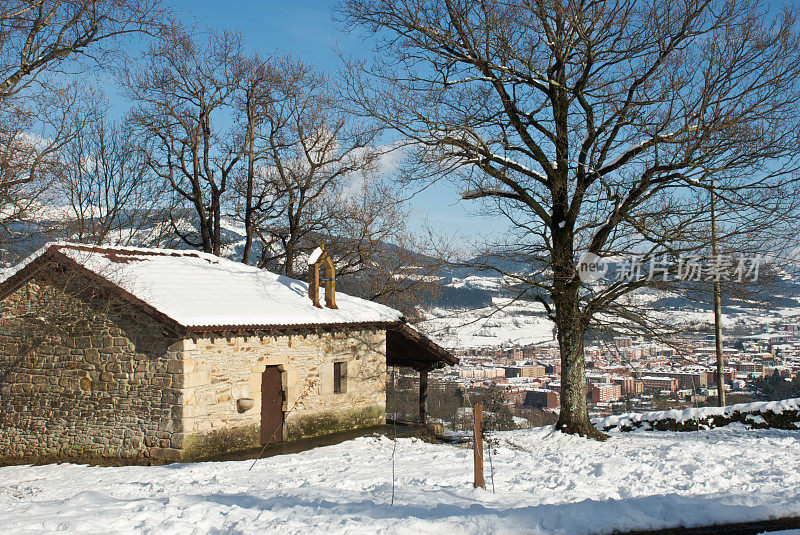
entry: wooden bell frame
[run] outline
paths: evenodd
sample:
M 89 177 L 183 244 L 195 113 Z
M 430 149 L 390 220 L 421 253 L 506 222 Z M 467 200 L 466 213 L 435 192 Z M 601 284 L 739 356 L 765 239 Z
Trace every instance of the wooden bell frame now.
M 338 309 L 335 300 L 335 268 L 332 260 L 326 251 L 323 243 L 320 246 L 322 253 L 315 263 L 309 265 L 309 296 L 314 306 L 319 308 L 323 308 L 319 299 L 319 286 L 320 282 L 319 278 L 320 270 L 320 266 L 322 266 L 324 275 L 323 280 L 325 291 L 325 306 L 332 309 Z

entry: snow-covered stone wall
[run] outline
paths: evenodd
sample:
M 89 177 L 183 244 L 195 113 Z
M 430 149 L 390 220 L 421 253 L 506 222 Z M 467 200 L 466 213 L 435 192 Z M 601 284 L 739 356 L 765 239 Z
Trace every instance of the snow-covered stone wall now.
M 794 430 L 800 428 L 800 397 L 785 400 L 737 404 L 724 407 L 703 407 L 641 413 L 626 413 L 593 420 L 594 426 L 603 431 L 657 430 L 662 431 L 694 431 L 698 429 L 707 429 L 724 426 L 733 423 L 741 423 L 753 428 L 762 429 L 773 428 Z

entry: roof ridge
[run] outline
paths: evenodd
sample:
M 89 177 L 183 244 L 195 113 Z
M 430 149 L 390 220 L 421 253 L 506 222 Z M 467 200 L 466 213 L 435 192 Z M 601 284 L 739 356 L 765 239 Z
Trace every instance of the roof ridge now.
M 215 259 L 223 258 L 212 254 L 191 250 L 187 250 L 163 248 L 152 248 L 132 246 L 122 246 L 106 244 L 95 245 L 76 242 L 50 242 L 44 247 L 48 248 L 53 247 L 58 249 L 65 248 L 90 252 L 112 252 L 120 254 L 136 254 L 158 256 L 176 256 L 196 257 L 200 258 L 207 257 L 212 257 Z

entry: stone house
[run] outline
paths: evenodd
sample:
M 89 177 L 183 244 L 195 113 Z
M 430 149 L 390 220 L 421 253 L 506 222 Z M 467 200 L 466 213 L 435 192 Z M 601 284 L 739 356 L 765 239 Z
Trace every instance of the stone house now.
M 197 459 L 276 442 L 385 423 L 386 366 L 410 366 L 419 371 L 422 419 L 428 371 L 457 362 L 454 357 L 405 323 L 400 313 L 382 305 L 343 294 L 326 299 L 334 308 L 316 306 L 305 283 L 208 254 L 174 250 L 86 246 L 61 243 L 48 245 L 0 278 L 0 462 L 113 459 L 128 462 L 162 462 Z

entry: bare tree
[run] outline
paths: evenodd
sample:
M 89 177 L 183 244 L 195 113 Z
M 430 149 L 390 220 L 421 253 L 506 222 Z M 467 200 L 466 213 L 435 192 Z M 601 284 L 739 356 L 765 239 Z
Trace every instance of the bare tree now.
M 276 269 L 289 276 L 295 276 L 298 271 L 297 261 L 301 252 L 324 237 L 333 235 L 335 226 L 347 210 L 347 197 L 353 183 L 372 172 L 376 152 L 370 145 L 374 136 L 337 110 L 331 86 L 324 76 L 309 66 L 290 58 L 285 58 L 271 67 L 264 64 L 251 70 L 251 82 L 245 93 L 241 115 L 247 118 L 246 173 L 236 189 L 241 201 L 235 216 L 244 223 L 248 238 L 244 260 L 248 262 L 252 237 L 257 235 L 262 245 L 259 265 Z
M 162 220 L 165 208 L 163 188 L 156 180 L 142 153 L 135 144 L 130 142 L 127 124 L 108 123 L 103 111 L 99 110 L 97 116 L 76 128 L 77 134 L 60 152 L 58 178 L 59 193 L 68 208 L 65 224 L 66 236 L 82 243 L 113 243 L 119 245 L 158 243 L 164 231 Z
M 0 13 L 0 99 L 20 94 L 37 82 L 42 82 L 47 73 L 64 66 L 65 60 L 78 60 L 82 58 L 101 61 L 119 42 L 118 38 L 127 34 L 152 31 L 161 26 L 168 13 L 163 9 L 161 0 L 13 0 L 3 3 Z
M 789 7 L 772 16 L 762 1 L 667 0 L 588 2 L 573 0 L 508 1 L 430 0 L 345 0 L 342 5 L 343 21 L 370 33 L 378 53 L 372 62 L 351 65 L 346 79 L 351 99 L 361 115 L 379 119 L 415 148 L 418 165 L 409 170 L 409 180 L 433 181 L 447 176 L 461 186 L 464 199 L 479 201 L 484 209 L 507 218 L 511 229 L 504 240 L 490 243 L 480 267 L 499 270 L 517 282 L 521 296 L 542 302 L 557 326 L 562 366 L 561 412 L 557 426 L 561 431 L 602 438 L 589 421 L 583 348 L 585 332 L 594 324 L 635 326 L 651 331 L 651 318 L 625 303 L 624 297 L 651 282 L 627 277 L 604 285 L 587 284 L 580 277 L 579 258 L 583 252 L 599 257 L 638 257 L 646 261 L 709 250 L 708 190 L 714 178 L 719 222 L 728 219 L 730 236 L 718 225 L 720 243 L 781 223 L 793 206 L 798 165 L 798 77 L 800 70 L 796 9 Z M 491 260 L 508 258 L 528 265 L 524 271 L 506 271 Z
M 149 32 L 162 25 L 168 14 L 159 0 L 83 0 L 66 2 L 59 0 L 6 1 L 0 11 L 0 183 L 0 239 L 7 249 L 9 242 L 37 229 L 41 209 L 50 199 L 57 151 L 74 136 L 75 114 L 81 104 L 86 87 L 77 88 L 72 75 L 85 72 L 90 67 L 104 64 L 116 55 L 122 37 L 134 33 Z
M 288 57 L 268 61 L 255 57 L 249 59 L 247 71 L 239 96 L 237 111 L 246 146 L 234 186 L 234 209 L 231 217 L 243 224 L 245 232 L 242 262 L 249 263 L 254 255 L 258 264 L 294 277 L 304 277 L 307 268 L 301 259 L 324 240 L 336 263 L 337 282 L 344 291 L 390 304 L 413 316 L 420 301 L 434 295 L 441 287 L 440 272 L 444 265 L 439 256 L 429 256 L 414 251 L 429 251 L 427 244 L 407 230 L 408 210 L 383 175 L 386 170 L 381 164 L 384 149 L 373 146 L 374 133 L 341 110 L 336 89 L 327 78 L 308 65 Z
M 12 260 L 19 255 L 15 244 L 37 234 L 47 235 L 54 230 L 45 208 L 56 200 L 54 182 L 58 168 L 59 152 L 74 136 L 76 122 L 88 112 L 80 88 L 72 84 L 52 93 L 46 92 L 28 96 L 25 101 L 25 106 L 4 107 L 0 101 L 0 245 L 12 256 L 6 260 Z
M 137 105 L 131 117 L 143 139 L 143 151 L 151 168 L 173 191 L 180 207 L 189 205 L 194 213 L 197 223 L 188 226 L 172 211 L 171 218 L 174 231 L 185 244 L 219 255 L 222 245 L 221 224 L 228 183 L 244 152 L 244 144 L 233 123 L 235 95 L 241 88 L 245 70 L 242 39 L 239 35 L 228 32 L 214 33 L 202 39 L 185 31 L 175 31 L 165 37 L 145 55 L 146 66 L 127 69 L 122 80 Z
M 274 118 L 268 115 L 273 106 L 280 105 L 276 101 L 282 98 L 276 91 L 279 84 L 278 76 L 271 64 L 256 55 L 247 60 L 245 77 L 243 81 L 237 104 L 238 118 L 243 124 L 245 142 L 243 158 L 244 164 L 234 184 L 236 194 L 234 218 L 242 221 L 245 231 L 245 241 L 242 253 L 242 263 L 249 263 L 258 225 L 264 214 L 271 214 L 277 209 L 278 193 L 264 177 L 264 169 L 270 157 L 270 143 L 263 143 L 264 129 L 269 128 L 270 133 L 278 130 L 277 125 L 273 125 Z

